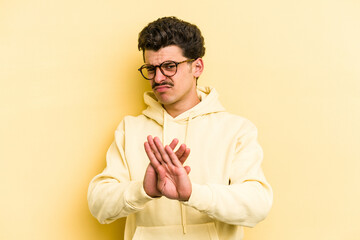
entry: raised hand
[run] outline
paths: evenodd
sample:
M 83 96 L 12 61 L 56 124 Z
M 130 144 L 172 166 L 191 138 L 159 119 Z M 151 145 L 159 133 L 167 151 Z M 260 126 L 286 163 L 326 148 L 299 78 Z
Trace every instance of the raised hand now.
M 151 166 L 149 166 L 146 172 L 144 180 L 144 188 L 149 196 L 164 196 L 170 199 L 175 199 L 185 201 L 189 199 L 192 190 L 192 186 L 188 175 L 191 170 L 189 166 L 184 166 L 182 165 L 190 154 L 190 149 L 186 148 L 186 144 L 182 144 L 176 153 L 173 151 L 178 142 L 175 138 L 169 146 L 163 146 L 159 138 L 155 137 L 154 139 L 150 136 L 147 137 L 148 142 L 145 142 L 144 147 L 150 161 Z M 154 181 L 156 180 L 156 189 L 154 189 Z
M 144 189 L 147 194 L 152 197 L 158 197 L 162 196 L 161 192 L 158 190 L 157 185 L 158 177 L 157 179 L 157 174 L 150 162 L 146 170 L 143 183 Z M 175 153 L 178 158 L 181 162 L 183 164 L 187 158 L 190 152 L 190 149 L 187 149 L 185 144 L 182 144 L 179 148 Z M 169 145 L 172 150 L 174 150 L 177 145 L 179 141 L 175 138 Z M 185 168 L 188 174 L 190 171 L 190 167 L 186 166 Z
M 157 189 L 157 174 L 153 167 L 152 166 L 150 162 L 145 173 L 143 184 L 144 189 L 147 194 L 148 195 L 152 197 L 159 197 L 161 196 L 161 192 Z M 174 150 L 177 145 L 179 140 L 175 139 L 168 145 Z M 185 151 L 184 147 L 181 146 L 177 152 L 179 155 L 179 156 L 183 155 Z

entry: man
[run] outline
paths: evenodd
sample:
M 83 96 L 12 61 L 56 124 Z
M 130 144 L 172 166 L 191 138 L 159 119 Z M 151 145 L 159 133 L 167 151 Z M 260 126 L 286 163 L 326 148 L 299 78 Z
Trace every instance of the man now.
M 227 239 L 242 239 L 243 232 L 242 226 L 252 227 L 266 216 L 272 204 L 272 191 L 261 170 L 262 150 L 257 141 L 257 131 L 254 125 L 244 118 L 227 113 L 218 101 L 216 90 L 209 87 L 197 87 L 197 81 L 204 69 L 203 56 L 205 52 L 204 41 L 200 31 L 196 26 L 173 17 L 164 17 L 151 23 L 143 29 L 139 35 L 139 50 L 143 50 L 144 65 L 138 69 L 143 76 L 151 84 L 153 91 L 145 93 L 144 98 L 148 108 L 138 117 L 126 116 L 115 131 L 115 140 L 110 147 L 107 154 L 107 168 L 92 180 L 89 187 L 88 200 L 91 213 L 102 223 L 109 223 L 126 216 L 125 239 Z

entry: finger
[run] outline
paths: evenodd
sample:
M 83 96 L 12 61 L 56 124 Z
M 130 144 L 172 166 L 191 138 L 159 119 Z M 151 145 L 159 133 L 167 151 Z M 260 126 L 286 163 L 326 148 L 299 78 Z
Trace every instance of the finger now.
M 179 141 L 178 139 L 174 138 L 170 144 L 168 145 L 174 150 L 177 145 Z
M 170 164 L 171 162 L 171 161 L 162 144 L 159 138 L 157 137 L 155 137 L 154 140 L 155 145 L 161 156 L 161 159 L 157 159 L 163 163 Z M 168 147 L 171 149 L 169 146 Z
M 159 167 L 161 167 L 161 164 L 160 163 L 155 156 L 148 142 L 145 142 L 144 145 L 145 151 L 149 159 L 151 164 L 156 171 L 158 171 Z
M 160 152 L 159 152 L 157 147 L 156 146 L 154 142 L 154 140 L 150 134 L 147 138 L 149 145 L 151 149 L 157 160 L 161 163 L 163 162 Z
M 190 153 L 190 148 L 186 148 L 185 152 L 184 153 L 179 159 L 179 160 L 181 163 L 182 164 L 186 161 Z
M 158 180 L 163 181 L 166 177 L 166 172 L 167 172 L 163 165 L 159 165 L 157 169 L 156 168 L 156 173 L 158 174 L 157 176 Z
M 148 143 L 146 141 L 144 144 L 146 152 L 150 161 L 151 166 L 153 167 L 155 171 L 158 175 L 157 177 L 160 179 L 164 179 L 166 176 L 166 171 L 164 167 L 161 164 L 156 158 L 153 153 Z
M 181 146 L 179 148 L 175 153 L 179 160 L 181 158 L 184 153 L 186 149 L 186 145 L 185 144 L 181 144 Z
M 180 161 L 179 160 L 176 155 L 169 146 L 165 146 L 165 150 L 168 155 L 169 156 L 171 161 L 174 165 L 178 167 L 182 167 L 182 165 Z
M 191 170 L 190 166 L 186 166 L 184 167 L 188 175 L 189 175 L 189 174 Z

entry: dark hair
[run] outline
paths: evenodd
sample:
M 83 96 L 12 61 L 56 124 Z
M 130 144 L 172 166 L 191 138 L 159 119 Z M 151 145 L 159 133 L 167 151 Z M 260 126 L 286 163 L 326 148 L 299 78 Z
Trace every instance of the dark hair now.
M 184 56 L 190 59 L 196 59 L 205 55 L 204 39 L 201 32 L 197 26 L 184 21 L 179 19 L 175 17 L 164 17 L 150 23 L 139 33 L 138 44 L 138 49 L 143 51 L 147 50 L 151 50 L 158 51 L 160 48 L 172 45 L 175 45 L 179 47 L 183 50 L 183 56 Z

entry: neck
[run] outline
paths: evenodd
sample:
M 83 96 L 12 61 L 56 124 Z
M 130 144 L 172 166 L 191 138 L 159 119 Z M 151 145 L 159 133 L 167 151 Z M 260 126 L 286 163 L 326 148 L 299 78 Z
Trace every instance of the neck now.
M 193 98 L 192 101 L 188 101 L 185 103 L 180 102 L 174 103 L 170 105 L 163 105 L 168 114 L 174 118 L 181 114 L 197 105 L 199 102 L 200 104 L 200 100 L 196 95 L 196 98 Z

